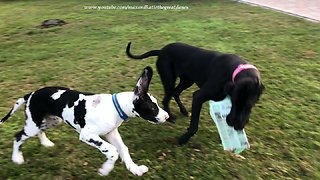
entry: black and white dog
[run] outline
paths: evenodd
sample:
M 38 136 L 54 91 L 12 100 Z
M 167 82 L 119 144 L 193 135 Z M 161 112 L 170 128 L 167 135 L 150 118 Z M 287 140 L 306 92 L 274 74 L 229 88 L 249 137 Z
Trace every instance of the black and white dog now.
M 160 50 L 153 50 L 141 55 L 131 55 L 130 48 L 131 43 L 129 43 L 126 50 L 127 55 L 131 58 L 136 59 L 142 59 L 151 56 L 159 56 L 156 63 L 158 71 L 164 87 L 165 92 L 165 96 L 162 102 L 165 110 L 170 114 L 170 122 L 172 117 L 169 110 L 169 101 L 173 96 L 179 107 L 181 113 L 187 116 L 187 111 L 181 102 L 179 96 L 181 92 L 196 83 L 200 89 L 193 93 L 192 112 L 191 122 L 187 132 L 179 140 L 179 144 L 185 144 L 197 131 L 200 111 L 203 103 L 209 100 L 219 101 L 224 99 L 227 95 L 231 95 L 232 107 L 231 111 L 227 118 L 228 125 L 232 126 L 237 130 L 242 130 L 248 122 L 252 107 L 258 100 L 264 89 L 259 72 L 254 66 L 249 64 L 238 56 L 231 54 L 225 54 L 220 52 L 207 50 L 181 43 L 174 43 L 167 45 Z M 180 77 L 180 83 L 175 87 L 176 78 Z
M 133 174 L 141 176 L 149 170 L 145 165 L 138 166 L 132 161 L 127 146 L 124 144 L 118 131 L 118 127 L 122 124 L 123 121 L 129 117 L 140 117 L 147 120 L 152 123 L 156 124 L 165 122 L 169 117 L 168 113 L 159 107 L 155 98 L 148 93 L 148 89 L 153 73 L 151 67 L 146 67 L 143 72 L 133 92 L 123 92 L 116 94 L 98 94 L 84 93 L 61 87 L 47 87 L 28 94 L 18 100 L 10 112 L 0 122 L 0 124 L 6 120 L 26 101 L 26 106 L 25 110 L 26 116 L 26 124 L 23 129 L 15 135 L 12 158 L 13 162 L 19 164 L 23 164 L 24 160 L 21 150 L 22 143 L 27 139 L 38 134 L 41 144 L 45 146 L 51 146 L 55 145 L 45 136 L 44 130 L 53 127 L 63 120 L 80 134 L 79 139 L 84 142 L 100 150 L 108 159 L 99 170 L 100 175 L 106 175 L 113 169 L 115 161 L 118 159 L 119 153 L 126 166 Z M 110 143 L 105 141 L 98 136 L 104 135 Z

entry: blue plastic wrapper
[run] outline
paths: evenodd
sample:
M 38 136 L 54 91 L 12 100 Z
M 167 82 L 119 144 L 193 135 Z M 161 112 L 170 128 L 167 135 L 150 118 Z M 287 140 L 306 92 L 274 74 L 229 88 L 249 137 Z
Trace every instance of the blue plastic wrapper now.
M 227 150 L 232 151 L 236 154 L 237 154 L 250 147 L 244 129 L 240 131 L 235 130 L 233 127 L 228 125 L 226 121 L 226 116 L 230 113 L 232 105 L 231 100 L 229 96 L 228 96 L 223 100 L 218 102 L 210 101 L 209 102 L 210 114 L 216 125 L 221 139 L 224 150 Z

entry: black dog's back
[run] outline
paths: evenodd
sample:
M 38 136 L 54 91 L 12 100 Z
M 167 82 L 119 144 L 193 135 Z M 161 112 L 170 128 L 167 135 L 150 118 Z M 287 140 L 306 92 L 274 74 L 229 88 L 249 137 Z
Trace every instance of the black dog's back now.
M 165 46 L 160 50 L 152 50 L 145 53 L 141 55 L 132 55 L 130 52 L 131 41 L 127 47 L 126 52 L 129 57 L 135 59 L 143 59 L 152 56 L 158 56 L 157 67 L 159 71 L 164 71 L 169 74 L 171 69 L 174 79 L 181 76 L 188 78 L 194 82 L 195 82 L 200 88 L 207 79 L 211 72 L 217 72 L 222 69 L 225 64 L 234 64 L 235 68 L 239 63 L 247 63 L 237 56 L 232 54 L 224 54 L 220 52 L 216 51 L 211 51 L 200 48 L 183 43 L 172 43 Z

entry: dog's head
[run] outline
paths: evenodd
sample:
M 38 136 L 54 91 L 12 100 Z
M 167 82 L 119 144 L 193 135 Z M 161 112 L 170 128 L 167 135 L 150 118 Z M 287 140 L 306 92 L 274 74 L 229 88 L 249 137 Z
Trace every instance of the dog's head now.
M 133 99 L 134 111 L 137 115 L 138 116 L 149 121 L 150 122 L 156 124 L 161 123 L 166 121 L 169 117 L 168 113 L 159 107 L 156 99 L 150 94 L 148 92 L 149 85 L 153 74 L 152 68 L 148 66 L 144 69 L 142 74 L 139 79 L 137 84 L 134 90 L 134 95 Z
M 232 106 L 230 114 L 226 117 L 228 125 L 233 126 L 235 130 L 242 130 L 249 121 L 249 119 L 252 107 L 258 102 L 260 96 L 265 88 L 264 87 L 260 80 L 260 78 L 255 79 L 249 77 L 245 78 L 239 79 L 236 83 L 231 82 L 226 85 L 226 89 L 227 93 L 231 96 Z

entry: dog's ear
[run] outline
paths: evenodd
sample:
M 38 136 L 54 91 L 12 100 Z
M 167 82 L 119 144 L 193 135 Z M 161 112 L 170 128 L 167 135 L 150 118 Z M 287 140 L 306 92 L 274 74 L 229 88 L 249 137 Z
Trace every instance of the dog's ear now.
M 225 84 L 227 85 L 224 86 L 224 93 L 228 95 L 232 95 L 233 90 L 235 85 L 234 84 L 233 82 L 229 82 Z
M 147 66 L 148 67 L 144 68 L 143 72 L 139 79 L 137 84 L 134 90 L 134 94 L 137 96 L 140 96 L 147 93 L 148 91 L 149 86 L 151 79 L 153 75 L 153 71 L 151 67 Z
M 258 93 L 259 91 L 259 94 L 262 94 L 265 89 L 265 87 L 259 79 L 258 83 L 256 83 L 256 88 Z
M 265 91 L 265 86 L 261 83 L 260 85 L 261 93 Z

